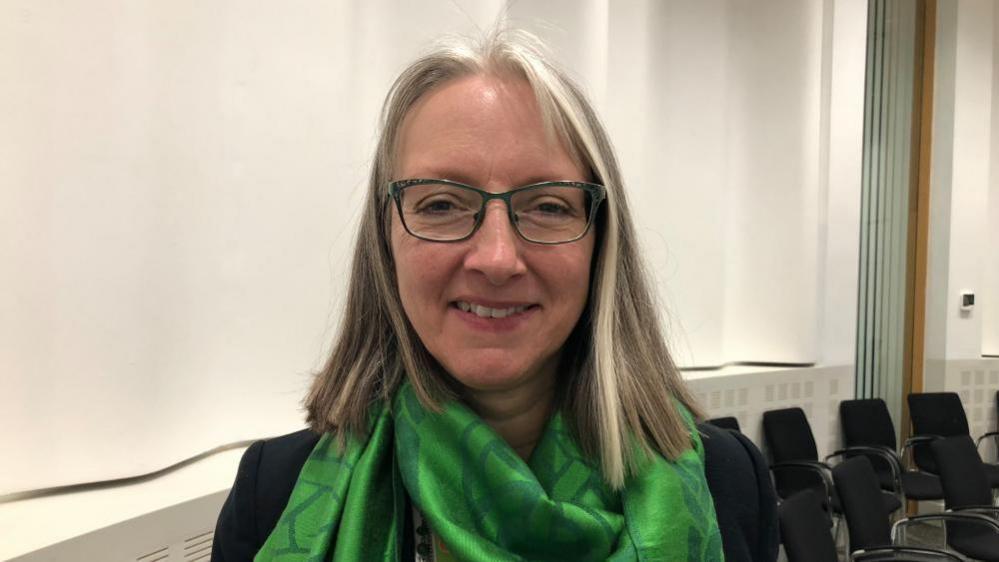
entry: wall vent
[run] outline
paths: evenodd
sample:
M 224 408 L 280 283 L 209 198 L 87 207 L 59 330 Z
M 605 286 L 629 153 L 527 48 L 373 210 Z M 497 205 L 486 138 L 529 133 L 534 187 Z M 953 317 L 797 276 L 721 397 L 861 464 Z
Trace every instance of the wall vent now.
M 136 562 L 159 562 L 167 560 L 170 558 L 170 550 L 168 546 L 166 546 L 142 555 L 135 558 Z
M 692 378 L 685 381 L 709 417 L 733 416 L 737 418 L 745 435 L 761 448 L 765 448 L 762 429 L 762 415 L 764 411 L 795 406 L 801 407 L 808 418 L 821 454 L 837 449 L 840 441 L 838 417 L 838 407 L 839 401 L 853 396 L 841 393 L 842 389 L 852 389 L 853 366 L 815 368 L 786 369 L 731 375 Z
M 198 562 L 210 559 L 214 534 L 213 530 L 190 537 L 184 540 L 183 545 L 183 560 L 186 562 Z
M 957 360 L 945 362 L 946 371 L 944 390 L 958 393 L 965 410 L 971 434 L 976 437 L 997 428 L 997 414 L 996 393 L 999 380 L 999 363 L 994 359 L 982 359 L 980 360 Z M 987 462 L 994 462 L 999 457 L 999 453 L 996 449 L 996 443 L 991 440 L 984 440 L 981 445 L 979 452 Z
M 135 562 L 205 562 L 210 560 L 214 535 L 214 530 L 200 532 L 133 558 Z
M 158 510 L 13 558 L 10 562 L 74 562 L 96 560 L 103 562 L 206 562 L 210 560 L 215 526 L 219 512 L 229 491 L 227 489 Z

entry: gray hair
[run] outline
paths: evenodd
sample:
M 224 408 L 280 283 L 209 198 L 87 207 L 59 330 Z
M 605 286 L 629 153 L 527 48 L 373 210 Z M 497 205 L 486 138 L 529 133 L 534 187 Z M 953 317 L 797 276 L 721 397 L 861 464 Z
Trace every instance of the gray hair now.
M 547 132 L 556 136 L 597 183 L 604 185 L 608 196 L 596 219 L 597 238 L 587 306 L 566 344 L 560 369 L 559 404 L 584 452 L 597 460 L 608 484 L 619 489 L 643 457 L 656 452 L 672 460 L 691 447 L 690 430 L 678 404 L 701 416 L 664 343 L 657 309 L 636 244 L 636 235 L 616 159 L 605 130 L 579 87 L 554 63 L 539 40 L 523 30 L 494 31 L 481 40 L 448 39 L 406 68 L 391 87 L 383 107 L 381 131 L 356 244 L 342 323 L 326 366 L 318 373 L 304 402 L 313 431 L 334 433 L 342 444 L 348 435 L 363 436 L 367 430 L 373 403 L 390 400 L 406 374 L 423 405 L 437 411 L 441 402 L 458 398 L 456 384 L 424 347 L 404 313 L 398 291 L 390 243 L 390 212 L 386 187 L 393 178 L 396 144 L 406 114 L 417 100 L 443 84 L 464 76 L 480 74 L 511 76 L 527 80 L 537 98 Z

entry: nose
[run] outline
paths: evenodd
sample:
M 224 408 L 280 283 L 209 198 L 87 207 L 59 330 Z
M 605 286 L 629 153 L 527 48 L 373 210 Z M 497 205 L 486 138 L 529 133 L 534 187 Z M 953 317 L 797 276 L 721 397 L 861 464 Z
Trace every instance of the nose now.
M 526 265 L 523 260 L 521 249 L 522 242 L 509 219 L 504 202 L 494 200 L 489 203 L 484 211 L 483 221 L 478 230 L 469 241 L 470 245 L 464 264 L 467 269 L 483 274 L 492 286 L 499 286 L 526 272 Z

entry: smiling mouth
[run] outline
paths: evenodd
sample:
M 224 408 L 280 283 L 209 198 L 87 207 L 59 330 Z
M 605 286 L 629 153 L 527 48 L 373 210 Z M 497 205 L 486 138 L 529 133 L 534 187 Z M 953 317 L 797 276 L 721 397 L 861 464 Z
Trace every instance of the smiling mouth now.
M 465 312 L 468 312 L 482 318 L 504 318 L 516 315 L 521 314 L 530 309 L 537 307 L 539 305 L 523 305 L 507 308 L 491 308 L 463 301 L 457 301 L 452 303 L 453 306 Z

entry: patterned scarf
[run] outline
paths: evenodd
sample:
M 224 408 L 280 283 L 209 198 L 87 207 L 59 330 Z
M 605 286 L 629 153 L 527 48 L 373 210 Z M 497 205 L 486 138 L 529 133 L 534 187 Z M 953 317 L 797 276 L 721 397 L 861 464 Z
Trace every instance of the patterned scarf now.
M 353 438 L 339 454 L 330 433 L 321 437 L 301 471 L 286 508 L 255 560 L 280 562 L 305 561 L 399 561 L 402 552 L 407 494 L 454 557 L 463 561 L 571 560 L 576 561 L 722 561 L 721 538 L 703 467 L 704 450 L 688 412 L 682 410 L 691 428 L 691 447 L 673 463 L 658 455 L 647 461 L 619 494 L 611 490 L 568 432 L 561 414 L 552 416 L 528 463 L 521 459 L 508 444 L 466 406 L 458 402 L 447 403 L 440 414 L 423 409 L 408 382 L 400 388 L 390 408 L 382 404 L 365 443 Z

